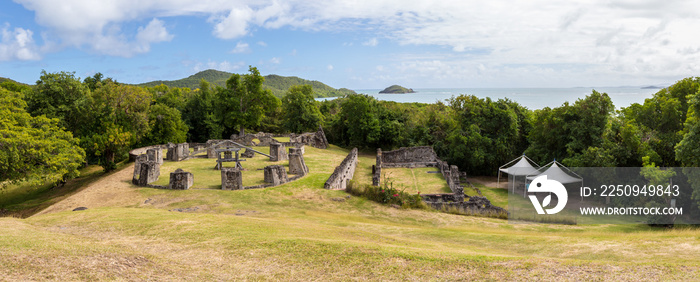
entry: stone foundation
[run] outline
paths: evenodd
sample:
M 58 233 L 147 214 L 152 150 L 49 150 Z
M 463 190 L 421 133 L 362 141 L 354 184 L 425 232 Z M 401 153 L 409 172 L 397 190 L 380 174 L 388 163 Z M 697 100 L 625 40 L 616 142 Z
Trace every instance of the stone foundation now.
M 246 149 L 245 150 L 240 156 L 240 157 L 245 158 L 252 158 L 256 155 L 255 154 L 252 150 Z
M 284 166 L 280 165 L 271 165 L 273 166 L 268 166 L 264 168 L 264 179 L 265 183 L 270 183 L 275 186 L 288 182 L 287 173 Z
M 186 190 L 193 186 L 193 174 L 189 172 L 186 172 L 179 168 L 175 171 L 170 173 L 170 177 L 169 184 L 168 188 L 176 190 Z

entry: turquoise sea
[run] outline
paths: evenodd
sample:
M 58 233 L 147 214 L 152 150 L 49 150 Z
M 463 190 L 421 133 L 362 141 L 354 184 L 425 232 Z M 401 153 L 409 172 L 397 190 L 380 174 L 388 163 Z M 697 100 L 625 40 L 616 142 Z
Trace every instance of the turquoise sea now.
M 380 89 L 353 89 L 358 93 L 367 94 L 381 100 L 403 102 L 435 103 L 437 101 L 443 101 L 453 96 L 463 94 L 474 95 L 481 98 L 489 97 L 493 100 L 497 100 L 503 98 L 507 98 L 516 102 L 530 109 L 540 109 L 546 107 L 552 108 L 561 106 L 565 102 L 573 103 L 578 99 L 584 98 L 587 95 L 591 94 L 593 90 L 603 93 L 607 93 L 610 97 L 617 109 L 628 106 L 633 103 L 643 103 L 645 99 L 649 98 L 661 89 L 643 89 L 639 87 L 592 87 L 588 88 L 580 87 L 575 88 L 443 88 L 413 89 L 417 93 L 403 94 L 379 94 Z M 333 98 L 319 98 L 318 100 L 329 99 Z

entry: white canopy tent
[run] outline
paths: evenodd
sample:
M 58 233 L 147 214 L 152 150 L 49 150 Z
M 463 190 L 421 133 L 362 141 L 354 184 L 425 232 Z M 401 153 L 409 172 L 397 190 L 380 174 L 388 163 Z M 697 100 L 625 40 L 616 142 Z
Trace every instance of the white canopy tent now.
M 549 179 L 555 180 L 563 184 L 567 184 L 579 182 L 583 183 L 583 179 L 581 176 L 570 170 L 560 163 L 555 160 L 543 166 L 540 170 L 545 167 L 549 166 L 547 169 L 541 172 L 537 172 L 529 175 L 526 177 L 527 181 L 531 181 L 538 177 L 542 175 L 546 175 L 548 180 Z
M 520 176 L 525 176 L 533 174 L 538 172 L 539 165 L 535 162 L 530 159 L 525 155 L 523 155 L 507 163 L 499 168 L 498 175 L 497 187 L 500 187 L 500 181 L 501 173 L 507 174 L 515 180 L 515 177 Z M 512 193 L 514 193 L 515 187 L 515 181 L 511 181 L 512 187 Z M 535 166 L 531 165 L 534 164 Z

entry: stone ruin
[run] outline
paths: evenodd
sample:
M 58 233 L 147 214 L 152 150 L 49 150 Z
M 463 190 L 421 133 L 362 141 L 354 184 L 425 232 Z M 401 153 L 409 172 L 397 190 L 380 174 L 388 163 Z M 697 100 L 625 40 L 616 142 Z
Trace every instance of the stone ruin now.
M 160 163 L 155 160 L 149 160 L 148 155 L 146 154 L 142 154 L 137 157 L 134 167 L 134 171 L 132 179 L 132 184 L 139 186 L 146 186 L 150 183 L 157 181 L 160 175 Z
M 264 167 L 264 183 L 270 183 L 275 186 L 288 182 L 287 173 L 284 166 L 280 165 L 273 165 Z
M 270 146 L 270 161 L 276 162 L 277 161 L 288 160 L 288 156 L 284 145 L 280 143 L 272 143 L 268 146 Z
M 240 155 L 243 158 L 253 158 L 255 156 L 255 152 L 246 148 L 244 152 Z
M 303 155 L 303 149 L 297 148 L 289 148 L 289 174 L 304 175 L 308 174 L 309 170 L 305 163 Z
M 328 148 L 329 144 L 327 140 L 324 131 L 320 125 L 318 131 L 314 132 L 299 134 L 301 135 L 291 134 L 290 137 L 290 143 L 299 143 L 321 149 L 325 149 Z
M 159 148 L 155 148 L 147 149 L 146 153 L 148 162 L 149 161 L 153 161 L 157 162 L 162 165 L 163 161 L 162 148 L 158 147 Z
M 170 161 L 178 161 L 185 160 L 189 155 L 189 144 L 187 143 L 180 143 L 178 144 L 168 143 L 167 148 L 168 149 L 166 159 Z
M 170 173 L 170 178 L 168 188 L 176 190 L 186 190 L 192 187 L 194 179 L 192 172 L 186 172 L 179 168 L 175 171 Z
M 242 173 L 240 169 L 231 167 L 225 167 L 221 169 L 221 181 L 223 190 L 239 190 L 244 189 L 242 182 Z
M 346 189 L 347 183 L 353 178 L 358 158 L 358 152 L 357 148 L 353 148 L 346 158 L 342 161 L 340 165 L 336 167 L 334 171 L 324 185 L 324 189 L 330 189 L 335 190 Z
M 491 205 L 489 201 L 484 197 L 474 196 L 465 196 L 463 187 L 460 182 L 460 175 L 466 178 L 466 174 L 460 171 L 456 165 L 450 165 L 446 162 L 439 159 L 432 147 L 426 146 L 419 147 L 401 148 L 397 150 L 384 152 L 380 149 L 377 149 L 376 163 L 373 167 L 373 185 L 379 186 L 381 181 L 381 172 L 382 168 L 397 168 L 436 167 L 440 170 L 452 193 L 438 194 L 425 194 L 421 196 L 426 203 L 436 209 L 441 210 L 445 210 L 453 208 L 461 212 L 469 214 L 480 213 L 497 213 L 506 212 L 502 208 Z M 465 198 L 470 198 L 466 202 Z

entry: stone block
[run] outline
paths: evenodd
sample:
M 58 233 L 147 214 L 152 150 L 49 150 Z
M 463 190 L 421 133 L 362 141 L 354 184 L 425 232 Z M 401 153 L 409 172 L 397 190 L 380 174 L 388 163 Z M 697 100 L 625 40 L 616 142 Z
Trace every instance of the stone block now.
M 246 149 L 245 150 L 240 156 L 243 158 L 252 158 L 256 155 L 255 154 L 252 150 Z
M 265 183 L 270 183 L 276 186 L 288 182 L 287 173 L 284 166 L 280 165 L 271 165 L 273 166 L 268 166 L 264 168 L 264 179 Z
M 189 153 L 189 145 L 188 143 L 184 143 L 176 144 L 168 143 L 167 147 L 168 151 L 166 155 L 166 159 L 170 161 L 180 161 L 188 157 Z
M 288 156 L 284 145 L 280 143 L 271 143 L 270 146 L 270 157 L 271 155 L 270 161 L 279 161 L 288 160 Z
M 229 167 L 225 167 L 221 169 L 221 181 L 223 190 L 239 190 L 243 189 L 242 180 L 242 173 L 240 169 L 236 168 Z
M 160 173 L 160 164 L 154 161 L 146 161 L 141 163 L 140 168 L 139 179 L 138 177 L 137 185 L 141 186 L 145 186 L 150 183 L 157 181 L 159 177 Z
M 186 172 L 179 168 L 175 171 L 170 173 L 169 189 L 182 190 L 186 190 L 193 186 L 193 174 L 189 172 Z
M 147 161 L 148 159 L 147 155 L 145 154 L 141 154 L 136 158 L 134 168 L 132 180 L 133 185 L 139 185 L 138 181 L 141 171 L 141 165 L 142 163 Z
M 300 175 L 304 175 L 308 174 L 309 170 L 305 163 L 304 159 L 303 154 L 299 153 L 300 149 L 290 148 L 290 151 L 295 152 L 289 154 L 289 173 L 291 174 Z
M 155 161 L 162 165 L 163 161 L 162 148 L 151 148 L 146 151 L 146 156 L 147 154 L 148 161 Z

